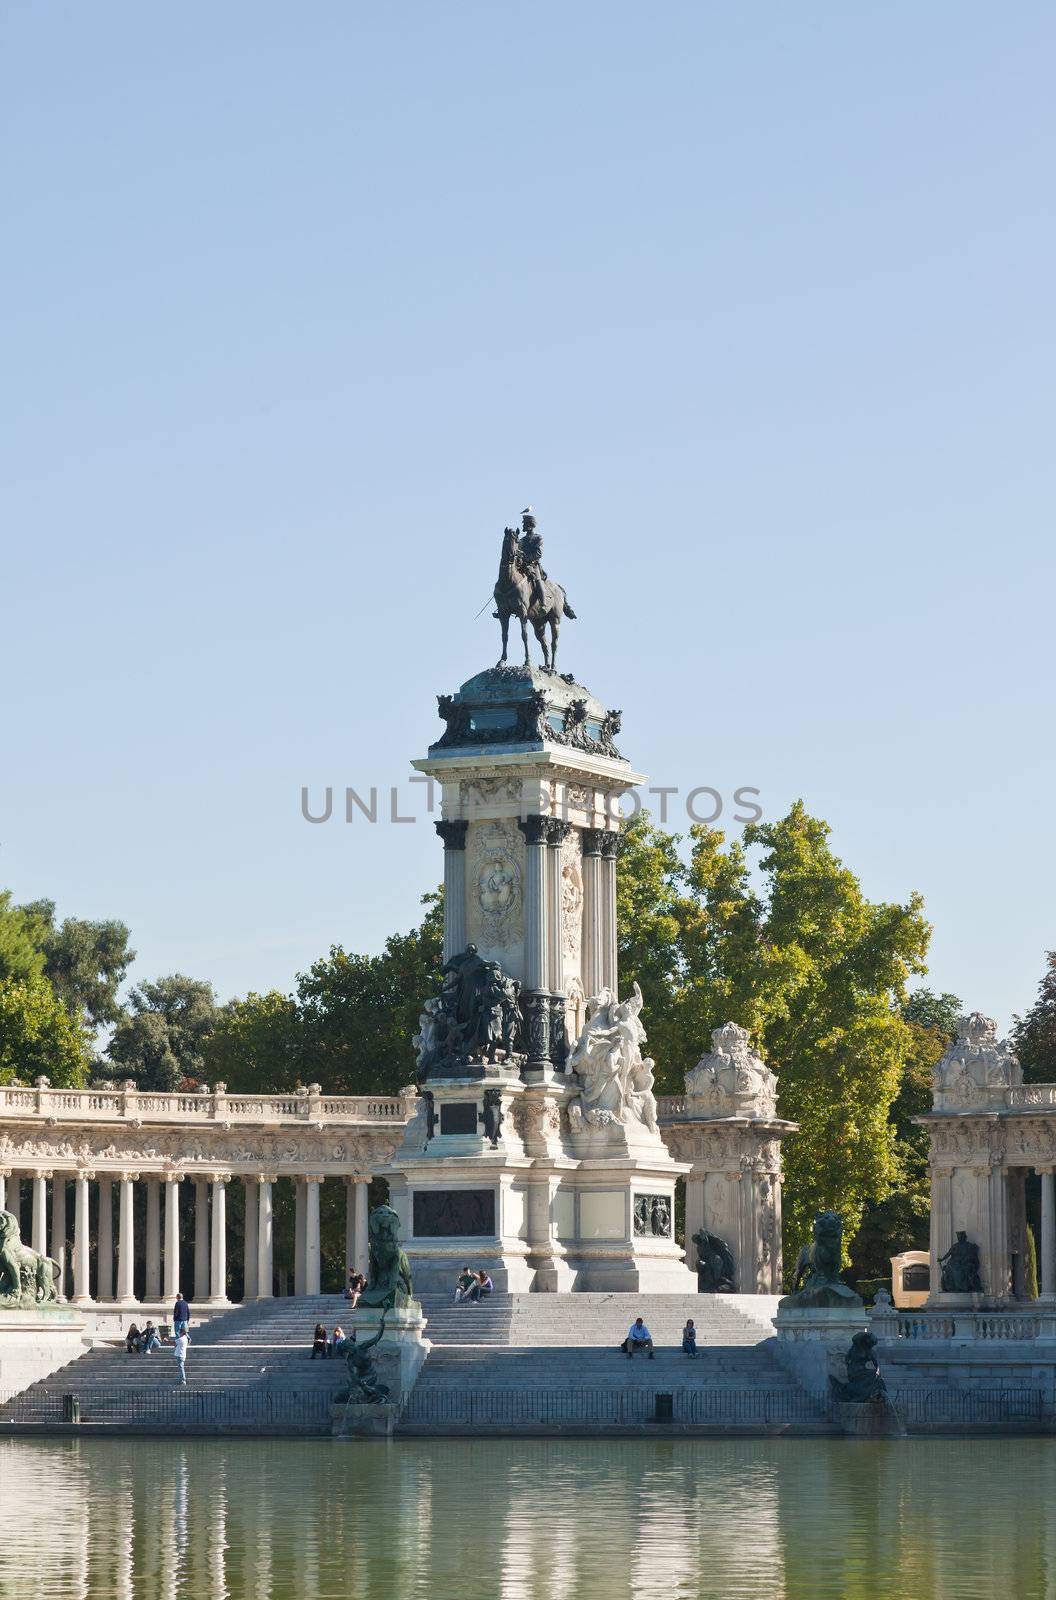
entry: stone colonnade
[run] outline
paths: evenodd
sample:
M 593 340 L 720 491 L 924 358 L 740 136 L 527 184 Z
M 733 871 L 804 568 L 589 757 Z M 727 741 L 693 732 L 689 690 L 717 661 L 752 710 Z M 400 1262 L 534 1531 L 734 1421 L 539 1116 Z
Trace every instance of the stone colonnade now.
M 228 1304 L 228 1186 L 241 1186 L 245 1299 L 268 1299 L 291 1271 L 296 1293 L 318 1294 L 321 1276 L 320 1192 L 327 1180 L 345 1184 L 345 1267 L 367 1271 L 368 1179 L 386 1166 L 401 1140 L 415 1102 L 413 1090 L 391 1097 L 323 1096 L 315 1084 L 286 1096 L 231 1096 L 223 1085 L 196 1093 L 154 1094 L 106 1085 L 86 1090 L 57 1090 L 40 1078 L 34 1087 L 0 1086 L 0 1208 L 19 1212 L 23 1240 L 58 1263 L 60 1293 L 82 1305 L 131 1305 L 172 1300 L 180 1290 L 199 1306 Z M 296 1227 L 292 1262 L 275 1260 L 274 1186 L 281 1178 L 294 1183 Z
M 122 1306 L 172 1300 L 181 1289 L 196 1305 L 228 1305 L 228 1251 L 227 1185 L 241 1183 L 245 1199 L 242 1229 L 244 1269 L 243 1300 L 268 1299 L 275 1291 L 276 1269 L 273 1221 L 273 1174 L 194 1173 L 186 1184 L 181 1174 L 4 1167 L 0 1169 L 0 1208 L 25 1213 L 19 1203 L 21 1186 L 28 1182 L 31 1192 L 31 1224 L 24 1241 L 57 1262 L 59 1295 L 82 1305 L 111 1304 Z M 321 1292 L 320 1190 L 325 1174 L 291 1175 L 295 1188 L 296 1231 L 292 1273 L 295 1293 L 312 1295 Z M 368 1176 L 345 1176 L 345 1271 L 367 1269 Z M 189 1188 L 193 1219 L 193 1243 L 181 1262 L 180 1214 Z M 145 1204 L 137 1208 L 136 1190 L 145 1190 Z

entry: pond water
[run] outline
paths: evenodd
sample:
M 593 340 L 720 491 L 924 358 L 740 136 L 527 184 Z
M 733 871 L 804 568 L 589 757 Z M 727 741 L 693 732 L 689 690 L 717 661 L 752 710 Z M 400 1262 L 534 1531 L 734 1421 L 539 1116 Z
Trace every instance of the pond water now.
M 0 1439 L 0 1595 L 6 1600 L 139 1600 L 322 1600 L 340 1596 L 363 1600 L 602 1600 L 634 1595 L 636 1600 L 829 1600 L 992 1600 L 1056 1600 L 1056 1442 L 1025 1439 L 866 1442 L 836 1440 L 654 1441 L 451 1441 L 351 1442 Z

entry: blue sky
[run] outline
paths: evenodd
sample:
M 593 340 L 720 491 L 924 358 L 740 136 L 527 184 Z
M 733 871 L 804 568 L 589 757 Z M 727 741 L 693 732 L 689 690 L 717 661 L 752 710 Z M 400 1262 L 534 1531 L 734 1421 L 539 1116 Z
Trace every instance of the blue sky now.
M 876 899 L 922 892 L 935 929 L 930 982 L 1007 1021 L 1029 1003 L 1056 932 L 1052 821 L 1053 74 L 1056 15 L 1047 5 L 556 5 L 255 5 L 5 7 L 0 22 L 0 144 L 3 156 L 3 639 L 7 675 L 0 810 L 0 882 L 78 915 L 119 915 L 131 925 L 143 978 L 176 969 L 213 979 L 221 996 L 290 983 L 331 942 L 368 950 L 411 921 L 442 867 L 432 827 L 302 822 L 300 787 L 396 785 L 421 814 L 407 765 L 438 732 L 434 702 L 498 653 L 487 611 L 502 526 L 530 499 L 579 620 L 565 626 L 562 663 L 624 714 L 623 750 L 659 784 L 757 787 L 771 817 L 801 795 Z

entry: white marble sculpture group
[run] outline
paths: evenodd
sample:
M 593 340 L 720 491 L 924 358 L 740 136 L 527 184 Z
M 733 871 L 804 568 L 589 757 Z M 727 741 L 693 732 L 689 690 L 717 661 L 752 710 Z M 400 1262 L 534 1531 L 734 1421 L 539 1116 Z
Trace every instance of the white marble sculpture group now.
M 614 991 L 606 988 L 587 1002 L 585 1027 L 569 1052 L 565 1072 L 578 1074 L 583 1088 L 568 1106 L 569 1123 L 574 1134 L 585 1127 L 600 1128 L 636 1121 L 657 1135 L 657 1105 L 654 1093 L 654 1061 L 641 1055 L 641 1047 L 648 1038 L 640 1019 L 644 996 L 635 982 L 633 996 L 621 1002 Z

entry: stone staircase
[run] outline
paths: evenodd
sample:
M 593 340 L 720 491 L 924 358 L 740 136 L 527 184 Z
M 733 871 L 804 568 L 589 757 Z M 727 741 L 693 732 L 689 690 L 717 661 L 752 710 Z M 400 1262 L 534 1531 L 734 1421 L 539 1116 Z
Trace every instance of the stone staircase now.
M 717 1296 L 644 1295 L 587 1293 L 564 1295 L 516 1295 L 490 1298 L 479 1305 L 457 1306 L 436 1296 L 422 1297 L 428 1320 L 427 1335 L 435 1344 L 419 1379 L 417 1390 L 529 1390 L 588 1389 L 624 1390 L 631 1386 L 650 1391 L 671 1387 L 745 1389 L 761 1387 L 799 1392 L 795 1382 L 770 1354 L 765 1327 Z M 657 1347 L 654 1361 L 641 1354 L 628 1361 L 618 1348 L 635 1316 L 642 1315 Z M 697 1324 L 699 1354 L 694 1361 L 681 1352 L 681 1331 L 688 1316 Z
M 796 1424 L 799 1432 L 823 1427 L 824 1411 L 806 1396 L 769 1352 L 766 1306 L 740 1310 L 731 1296 L 594 1294 L 494 1296 L 478 1304 L 456 1305 L 446 1294 L 421 1296 L 432 1348 L 406 1411 L 401 1431 L 426 1433 L 499 1428 L 506 1422 L 516 1432 L 583 1424 L 583 1431 L 651 1420 L 658 1393 L 676 1393 L 676 1420 L 694 1423 Z M 98 1347 L 0 1408 L 0 1424 L 51 1426 L 65 1421 L 75 1400 L 81 1424 L 179 1431 L 326 1432 L 333 1396 L 348 1384 L 344 1362 L 310 1359 L 311 1336 L 318 1321 L 329 1329 L 348 1320 L 348 1303 L 335 1295 L 278 1299 L 237 1307 L 192 1330 L 185 1390 L 176 1390 L 173 1350 L 167 1346 L 149 1356 L 127 1355 L 123 1347 Z M 635 1316 L 643 1315 L 656 1344 L 655 1360 L 639 1355 L 629 1362 L 618 1348 Z M 681 1352 L 681 1330 L 688 1315 L 697 1323 L 699 1356 L 693 1361 Z

